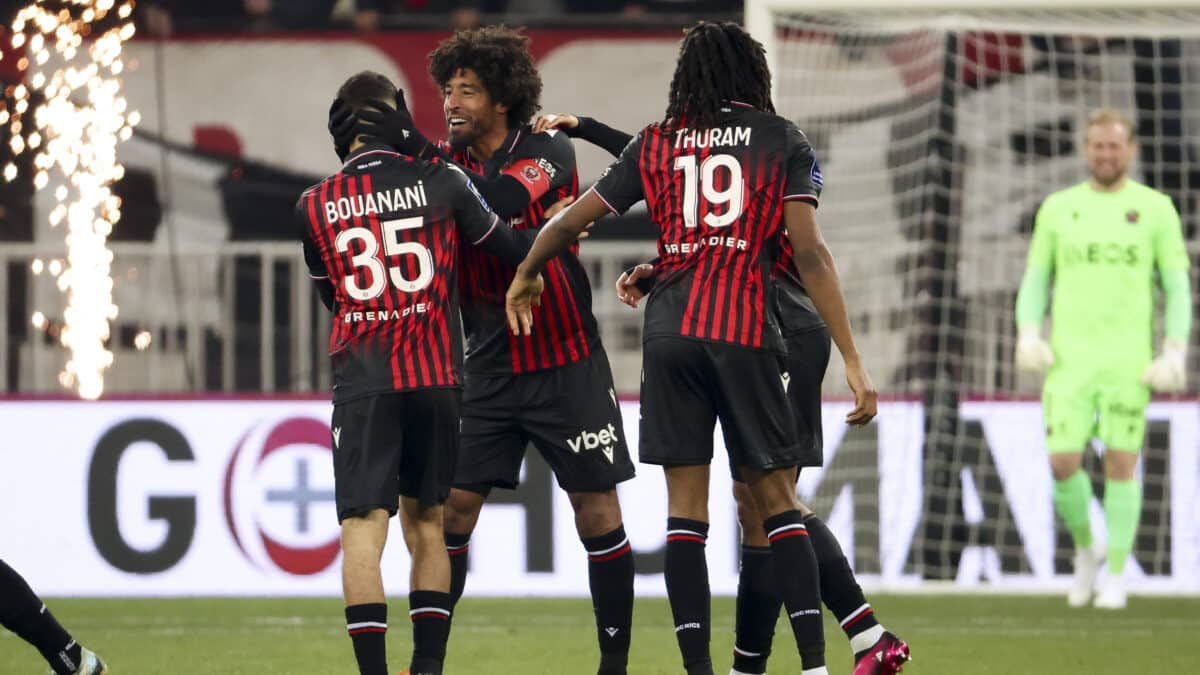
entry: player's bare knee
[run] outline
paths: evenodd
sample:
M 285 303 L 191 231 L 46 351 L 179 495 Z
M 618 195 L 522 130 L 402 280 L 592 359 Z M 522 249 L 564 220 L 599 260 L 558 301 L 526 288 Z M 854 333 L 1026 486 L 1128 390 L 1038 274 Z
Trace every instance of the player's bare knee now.
M 622 517 L 619 503 L 615 489 L 599 492 L 568 493 L 568 497 L 575 512 L 576 528 L 580 536 L 585 538 L 599 536 L 614 530 L 622 524 Z
M 765 519 L 783 512 L 793 510 L 799 510 L 800 504 L 795 492 L 794 475 L 790 470 L 779 470 L 761 472 L 749 472 L 747 484 L 754 498 L 754 502 L 760 516 Z
M 1104 461 L 1104 469 L 1106 478 L 1110 480 L 1125 481 L 1134 479 L 1138 458 L 1138 453 L 1111 449 L 1105 452 Z
M 742 544 L 749 546 L 767 546 L 767 540 L 762 523 L 763 519 L 760 515 L 751 491 L 745 483 L 736 480 L 733 484 L 733 494 L 735 499 L 737 515 L 741 531 Z
M 347 558 L 379 561 L 382 555 L 387 536 L 389 513 L 384 509 L 374 509 L 361 514 L 356 514 L 343 519 L 341 526 L 341 541 L 344 554 Z
M 486 496 L 472 491 L 456 489 L 451 490 L 443 510 L 443 526 L 445 531 L 456 534 L 471 535 L 476 524 Z
M 1056 481 L 1060 481 L 1068 479 L 1078 471 L 1082 465 L 1082 458 L 1081 454 L 1075 453 L 1055 453 L 1050 456 L 1050 462 L 1053 476 Z

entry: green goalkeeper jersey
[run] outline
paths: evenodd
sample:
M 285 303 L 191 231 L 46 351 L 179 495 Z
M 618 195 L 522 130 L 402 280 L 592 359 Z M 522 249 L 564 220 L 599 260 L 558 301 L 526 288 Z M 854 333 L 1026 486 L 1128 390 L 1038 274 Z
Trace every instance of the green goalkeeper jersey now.
M 1059 366 L 1141 371 L 1153 355 L 1154 280 L 1156 271 L 1186 270 L 1189 264 L 1178 215 L 1168 196 L 1129 179 L 1119 192 L 1095 192 L 1087 182 L 1051 194 L 1038 210 L 1027 267 L 1053 274 L 1051 343 Z

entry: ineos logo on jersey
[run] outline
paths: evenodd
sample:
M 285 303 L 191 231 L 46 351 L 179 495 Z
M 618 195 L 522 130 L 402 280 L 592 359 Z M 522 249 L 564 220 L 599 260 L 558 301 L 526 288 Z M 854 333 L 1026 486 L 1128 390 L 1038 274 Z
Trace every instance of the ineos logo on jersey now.
M 226 524 L 237 547 L 248 560 L 263 569 L 275 568 L 292 575 L 310 575 L 322 572 L 334 563 L 341 549 L 334 499 L 330 427 L 323 422 L 307 417 L 294 417 L 275 422 L 256 425 L 243 435 L 231 457 L 224 476 L 223 501 Z
M 546 174 L 552 181 L 555 178 L 557 170 L 551 162 L 543 158 L 536 159 L 536 163 Z

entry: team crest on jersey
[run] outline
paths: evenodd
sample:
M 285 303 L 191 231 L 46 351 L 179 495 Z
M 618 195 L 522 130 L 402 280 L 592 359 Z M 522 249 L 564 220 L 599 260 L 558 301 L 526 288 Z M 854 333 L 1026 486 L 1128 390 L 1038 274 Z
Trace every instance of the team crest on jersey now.
M 535 166 L 526 165 L 522 171 L 522 175 L 525 180 L 530 183 L 536 183 L 539 179 L 541 174 Z
M 1136 210 L 1130 210 L 1125 214 L 1126 220 L 1129 224 L 1134 225 L 1138 224 L 1140 217 L 1140 213 Z
M 810 174 L 810 181 L 815 188 L 823 188 L 824 181 L 823 180 L 823 175 L 819 166 L 819 163 L 814 159 Z

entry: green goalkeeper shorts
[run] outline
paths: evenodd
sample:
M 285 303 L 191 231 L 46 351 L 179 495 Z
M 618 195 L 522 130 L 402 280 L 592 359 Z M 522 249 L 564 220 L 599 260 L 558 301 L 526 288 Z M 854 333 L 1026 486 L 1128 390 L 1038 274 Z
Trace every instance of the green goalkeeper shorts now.
M 1043 410 L 1048 449 L 1051 453 L 1083 451 L 1092 438 L 1099 438 L 1107 448 L 1138 453 L 1143 444 L 1146 422 L 1146 409 L 1150 399 L 1150 391 L 1135 374 L 1052 368 L 1046 380 L 1043 392 Z

